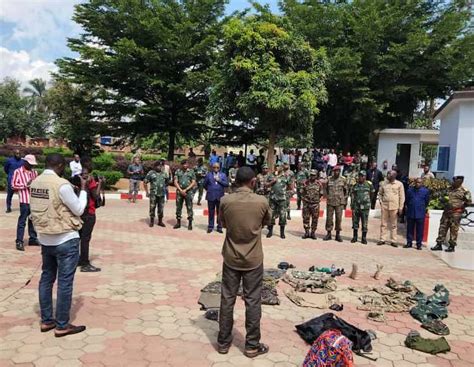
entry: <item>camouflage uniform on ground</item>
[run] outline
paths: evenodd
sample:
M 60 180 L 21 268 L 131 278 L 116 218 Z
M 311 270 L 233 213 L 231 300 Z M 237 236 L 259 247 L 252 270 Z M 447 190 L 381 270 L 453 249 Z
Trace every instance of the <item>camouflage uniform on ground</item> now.
M 449 245 L 453 246 L 457 246 L 457 238 L 462 214 L 466 205 L 470 205 L 472 199 L 470 191 L 462 186 L 458 188 L 450 188 L 448 192 L 448 206 L 444 209 L 439 228 L 438 237 L 436 241 L 438 244 L 442 244 L 446 242 L 447 232 L 450 231 L 450 236 Z
M 306 181 L 309 177 L 309 171 L 305 168 L 301 168 L 296 174 L 295 179 L 296 183 L 297 203 L 297 208 L 301 210 L 302 194 L 302 189 Z
M 194 169 L 195 174 L 196 178 L 196 182 L 197 184 L 193 191 L 193 197 L 195 193 L 197 190 L 198 192 L 198 204 L 200 204 L 203 196 L 204 186 L 203 187 L 205 176 L 207 175 L 208 171 L 207 167 L 204 165 L 200 165 L 202 166 L 196 166 Z
M 328 233 L 331 232 L 334 226 L 334 214 L 336 218 L 335 228 L 336 232 L 340 232 L 342 228 L 341 225 L 343 212 L 344 208 L 347 203 L 347 187 L 346 178 L 340 175 L 337 179 L 332 176 L 327 180 L 327 185 L 326 189 L 327 195 L 327 207 L 326 230 Z
M 178 191 L 176 197 L 176 219 L 181 220 L 182 214 L 183 203 L 185 202 L 186 207 L 189 221 L 193 221 L 193 202 L 194 190 L 190 189 L 186 194 L 184 198 Z M 191 169 L 184 171 L 182 169 L 178 169 L 175 173 L 175 178 L 179 184 L 182 189 L 186 188 L 190 185 L 193 180 L 196 180 L 195 172 Z
M 272 210 L 272 217 L 271 226 L 275 225 L 276 219 L 278 217 L 280 226 L 285 226 L 287 222 L 287 189 L 291 182 L 290 178 L 282 172 L 281 174 L 277 176 L 277 180 L 275 184 L 271 186 L 269 199 L 270 207 Z M 273 173 L 268 176 L 267 182 L 270 182 L 274 180 L 275 176 Z
M 150 183 L 150 187 L 149 198 L 150 200 L 149 215 L 151 219 L 155 218 L 156 209 L 158 209 L 158 217 L 160 222 L 163 217 L 164 213 L 164 209 L 165 189 L 168 184 L 168 174 L 164 172 L 158 172 L 154 170 L 149 171 L 144 180 L 144 184 Z
M 302 189 L 303 213 L 302 211 L 304 228 L 306 235 L 310 230 L 313 235 L 317 228 L 319 216 L 320 202 L 320 198 L 322 195 L 322 185 L 320 181 L 316 180 L 314 181 L 308 180 L 304 185 Z M 312 170 L 311 175 L 317 176 L 317 172 L 314 170 Z
M 368 232 L 368 220 L 371 204 L 371 198 L 375 193 L 373 186 L 368 180 L 363 183 L 358 182 L 354 184 L 351 189 L 351 198 L 352 220 L 352 227 L 356 232 L 359 227 L 359 221 L 361 222 L 362 232 Z

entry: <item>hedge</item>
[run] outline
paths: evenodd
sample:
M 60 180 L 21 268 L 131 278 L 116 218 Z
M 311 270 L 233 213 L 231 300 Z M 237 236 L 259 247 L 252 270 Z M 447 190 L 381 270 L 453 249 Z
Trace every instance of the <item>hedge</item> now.
M 99 171 L 109 171 L 113 169 L 116 163 L 115 159 L 111 153 L 104 153 L 100 155 L 93 158 L 92 157 L 93 168 Z
M 121 172 L 117 171 L 109 171 L 93 170 L 93 175 L 97 176 L 101 176 L 105 178 L 106 180 L 105 188 L 108 189 L 112 187 L 114 185 L 122 178 L 123 178 L 123 174 Z
M 70 149 L 62 147 L 46 147 L 42 149 L 42 153 L 45 157 L 46 156 L 50 154 L 57 153 L 62 155 L 66 157 L 71 157 L 73 156 L 73 152 Z

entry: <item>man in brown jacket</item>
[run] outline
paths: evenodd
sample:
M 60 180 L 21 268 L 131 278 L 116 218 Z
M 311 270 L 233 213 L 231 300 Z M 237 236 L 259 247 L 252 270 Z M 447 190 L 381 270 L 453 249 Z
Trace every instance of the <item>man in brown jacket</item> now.
M 397 216 L 402 213 L 405 200 L 405 196 L 403 184 L 400 181 L 396 180 L 397 172 L 393 170 L 388 173 L 387 179 L 381 186 L 379 190 L 379 198 L 381 206 L 381 224 L 380 239 L 377 245 L 384 245 L 387 241 L 387 226 L 390 233 L 390 239 L 388 242 L 392 247 L 397 247 Z
M 219 317 L 218 352 L 222 354 L 228 353 L 232 340 L 233 318 L 233 311 L 240 283 L 243 282 L 243 296 L 246 307 L 246 329 L 245 356 L 252 358 L 268 352 L 268 346 L 260 342 L 261 292 L 263 277 L 263 253 L 261 237 L 262 227 L 271 224 L 271 211 L 266 197 L 253 193 L 256 180 L 254 171 L 248 167 L 240 167 L 237 172 L 236 179 L 237 189 L 232 195 L 228 195 L 221 199 L 220 208 L 220 215 L 222 226 L 227 229 L 222 251 L 224 261 L 222 275 L 221 303 Z

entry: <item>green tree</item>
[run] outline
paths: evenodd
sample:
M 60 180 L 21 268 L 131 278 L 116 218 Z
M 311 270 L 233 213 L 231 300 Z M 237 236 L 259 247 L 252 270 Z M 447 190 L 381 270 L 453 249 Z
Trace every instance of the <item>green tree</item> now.
M 305 134 L 311 129 L 314 117 L 319 112 L 318 105 L 326 100 L 326 90 L 324 84 L 328 70 L 328 65 L 324 50 L 315 50 L 300 36 L 293 31 L 289 23 L 282 17 L 271 14 L 266 8 L 257 7 L 257 15 L 232 17 L 224 26 L 222 51 L 217 65 L 218 71 L 215 84 L 212 91 L 210 111 L 214 118 L 225 122 L 234 121 L 242 121 L 241 126 L 254 126 L 256 131 L 266 133 L 268 140 L 268 162 L 272 166 L 274 162 L 274 147 L 279 137 L 290 135 Z
M 214 62 L 221 18 L 224 10 L 225 0 L 92 0 L 76 6 L 74 19 L 85 31 L 79 38 L 69 39 L 69 47 L 79 54 L 80 58 L 65 58 L 57 62 L 62 76 L 89 89 L 99 88 L 103 91 L 93 100 L 94 110 L 114 123 L 110 125 L 111 131 L 120 136 L 145 136 L 155 133 L 168 133 L 168 158 L 173 159 L 176 136 L 191 137 L 199 132 L 200 122 L 204 121 L 211 75 L 210 68 Z
M 84 87 L 74 85 L 66 81 L 57 80 L 54 84 L 48 91 L 45 97 L 53 122 L 53 135 L 58 138 L 62 138 L 68 141 L 68 145 L 70 149 L 82 155 L 93 155 L 96 149 L 96 137 L 101 131 L 102 126 L 98 117 L 92 109 L 92 102 L 95 96 L 92 92 Z
M 25 137 L 27 136 L 29 129 L 27 109 L 27 100 L 20 94 L 20 82 L 10 78 L 6 78 L 0 82 L 0 142 L 4 142 L 6 138 L 15 136 L 20 137 Z
M 34 79 L 29 81 L 29 85 L 23 89 L 23 93 L 26 97 L 28 101 L 28 109 L 29 132 L 31 136 L 45 136 L 48 128 L 49 118 L 48 107 L 45 100 L 47 90 L 46 86 L 47 82 L 41 79 Z
M 366 1 L 361 0 L 334 2 L 283 0 L 282 9 L 294 25 L 308 40 L 314 48 L 323 47 L 327 49 L 332 71 L 328 78 L 328 103 L 321 107 L 321 112 L 316 121 L 315 140 L 320 143 L 326 142 L 331 145 L 341 142 L 346 149 L 363 146 L 367 141 L 367 137 L 375 128 L 402 127 L 412 122 L 421 103 L 439 98 L 444 98 L 453 90 L 471 84 L 474 73 L 474 35 L 464 33 L 469 14 L 466 7 L 466 1 L 441 1 L 423 0 L 387 2 L 382 0 Z

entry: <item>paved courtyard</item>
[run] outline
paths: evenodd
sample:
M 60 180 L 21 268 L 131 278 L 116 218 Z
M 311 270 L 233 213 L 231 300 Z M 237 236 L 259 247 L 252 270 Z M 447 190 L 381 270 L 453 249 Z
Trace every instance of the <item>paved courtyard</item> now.
M 102 273 L 76 273 L 72 315 L 72 323 L 88 325 L 86 332 L 65 338 L 55 338 L 52 332 L 40 334 L 37 289 L 40 272 L 40 248 L 28 247 L 24 253 L 14 250 L 14 238 L 18 209 L 11 214 L 0 213 L 0 366 L 186 366 L 276 366 L 300 366 L 309 347 L 295 332 L 294 325 L 328 311 L 295 306 L 282 293 L 289 286 L 279 283 L 278 288 L 281 305 L 263 307 L 262 340 L 270 346 L 270 354 L 249 361 L 242 353 L 244 336 L 243 302 L 238 300 L 237 305 L 234 344 L 228 355 L 220 355 L 214 350 L 218 324 L 204 318 L 197 303 L 201 288 L 216 277 L 222 262 L 220 254 L 223 235 L 205 233 L 207 217 L 197 215 L 193 232 L 184 228 L 173 231 L 174 203 L 168 203 L 165 210 L 167 228 L 149 228 L 146 221 L 147 203 L 129 204 L 125 201 L 109 200 L 106 207 L 98 210 L 98 219 L 91 246 L 93 264 L 102 267 Z M 352 280 L 346 276 L 338 277 L 336 295 L 344 304 L 344 310 L 336 314 L 360 328 L 375 330 L 378 338 L 373 343 L 375 362 L 356 356 L 357 366 L 448 366 L 457 367 L 474 366 L 474 273 L 451 268 L 425 249 L 421 251 L 375 246 L 379 220 L 370 218 L 369 246 L 350 244 L 350 219 L 344 219 L 344 243 L 323 242 L 324 220 L 320 220 L 317 241 L 301 239 L 302 226 L 301 218 L 294 218 L 289 225 L 286 241 L 277 236 L 264 240 L 265 267 L 274 267 L 281 261 L 288 261 L 304 271 L 311 265 L 344 267 L 348 272 L 353 262 L 359 265 L 359 279 Z M 423 291 L 430 294 L 437 283 L 443 283 L 451 293 L 449 316 L 445 321 L 452 333 L 447 337 L 452 352 L 435 356 L 414 351 L 405 347 L 403 342 L 408 332 L 413 329 L 430 338 L 437 337 L 426 331 L 407 313 L 388 313 L 386 324 L 367 320 L 365 311 L 357 310 L 358 295 L 347 290 L 348 286 L 381 285 L 390 277 L 402 281 L 410 279 Z M 377 263 L 385 266 L 378 282 L 372 278 Z M 32 275 L 31 283 L 4 300 L 11 294 L 23 286 Z

